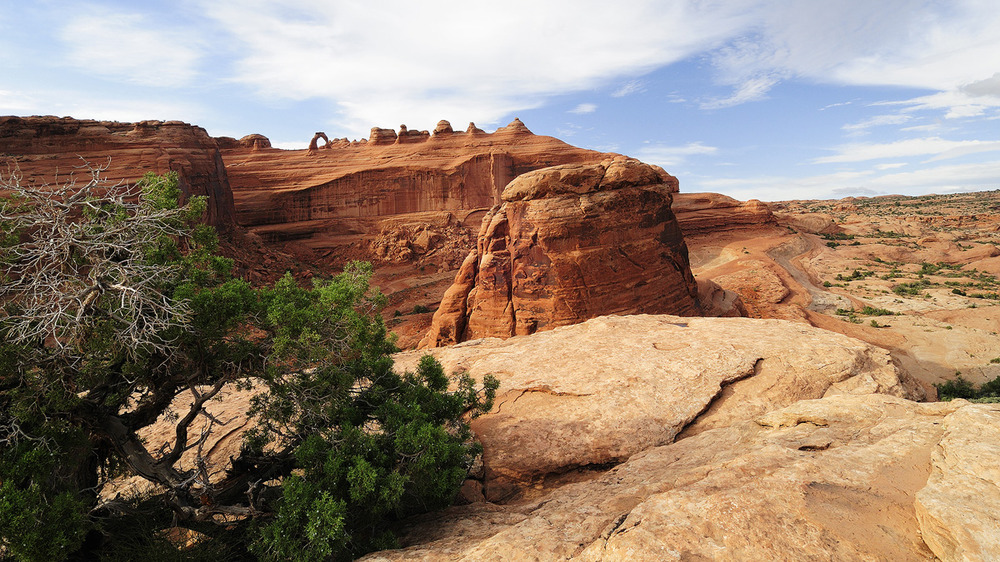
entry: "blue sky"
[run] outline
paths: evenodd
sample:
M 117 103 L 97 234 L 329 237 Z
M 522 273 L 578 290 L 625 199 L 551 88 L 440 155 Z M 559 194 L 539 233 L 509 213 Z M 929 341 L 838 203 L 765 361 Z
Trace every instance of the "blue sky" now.
M 501 3 L 470 0 L 220 0 L 128 1 L 0 0 L 0 114 L 53 115 L 115 120 L 176 119 L 198 124 L 216 136 L 266 135 L 278 147 L 302 148 L 317 129 L 333 137 L 364 138 L 372 126 L 430 129 L 442 118 L 463 129 L 470 120 L 489 131 L 519 116 L 535 133 L 556 136 L 578 146 L 623 153 L 661 165 L 680 179 L 682 191 L 715 191 L 743 199 L 835 198 L 850 195 L 913 194 L 1000 189 L 1000 11 L 995 0 L 686 0 L 663 1 L 507 0 Z

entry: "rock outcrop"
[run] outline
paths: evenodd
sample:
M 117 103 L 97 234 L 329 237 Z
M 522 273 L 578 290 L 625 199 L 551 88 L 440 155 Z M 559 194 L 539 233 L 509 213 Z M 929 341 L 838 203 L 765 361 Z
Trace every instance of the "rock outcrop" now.
M 907 399 L 923 396 L 913 380 L 897 369 L 886 351 L 840 335 L 786 321 L 644 316 L 603 318 L 526 337 L 480 340 L 430 351 L 450 369 L 468 369 L 475 377 L 492 372 L 502 380 L 495 410 L 474 423 L 484 447 L 485 499 L 499 500 L 516 491 L 520 500 L 502 504 L 479 501 L 412 521 L 405 527 L 403 550 L 374 553 L 365 560 L 789 560 L 793 559 L 990 560 L 1000 545 L 1000 474 L 994 466 L 1000 429 L 1000 406 L 964 403 L 918 403 Z M 417 361 L 418 353 L 398 355 L 398 368 Z M 467 495 L 481 489 L 469 484 Z
M 440 360 L 448 372 L 467 371 L 478 379 L 489 373 L 501 380 L 495 411 L 472 422 L 484 449 L 486 499 L 497 501 L 579 467 L 600 467 L 618 463 L 643 450 L 671 442 L 683 431 L 688 435 L 745 421 L 800 400 L 839 394 L 883 393 L 908 398 L 924 398 L 921 388 L 893 365 L 888 352 L 847 337 L 788 321 L 639 315 L 603 317 L 527 337 L 477 340 L 427 351 Z M 413 368 L 423 352 L 411 352 L 397 356 L 397 369 Z
M 673 210 L 685 236 L 709 235 L 728 230 L 743 230 L 754 227 L 773 226 L 777 223 L 775 218 L 767 204 L 754 199 L 743 202 L 724 195 L 712 193 L 678 193 L 674 198 Z
M 696 285 L 690 272 L 686 246 L 670 208 L 671 194 L 655 169 L 633 159 L 618 157 L 598 164 L 557 166 L 523 174 L 509 183 L 502 193 L 503 203 L 493 208 L 482 221 L 476 250 L 466 259 L 438 309 L 422 347 L 433 347 L 481 337 L 524 335 L 612 313 L 654 313 L 699 314 Z
M 334 138 L 323 150 L 254 150 L 228 143 L 223 153 L 234 194 L 238 222 L 270 244 L 325 267 L 337 267 L 351 258 L 381 261 L 371 243 L 386 229 L 418 233 L 432 227 L 438 230 L 466 229 L 474 238 L 484 213 L 498 202 L 504 186 L 520 174 L 545 167 L 570 163 L 599 163 L 610 155 L 577 148 L 551 137 L 531 134 L 519 120 L 489 135 L 471 123 L 467 131 L 455 131 L 443 120 L 432 135 L 412 131 L 374 128 L 365 143 Z M 430 265 L 436 270 L 453 271 L 462 258 L 454 259 L 450 252 L 430 252 L 419 254 L 420 267 Z M 404 305 L 434 306 L 447 285 L 447 280 L 433 295 Z M 676 178 L 661 174 L 667 183 L 676 184 Z M 413 245 L 417 240 L 399 240 L 402 245 Z
M 106 167 L 103 174 L 112 182 L 133 182 L 149 171 L 160 174 L 176 170 L 180 179 L 180 187 L 186 195 L 208 196 L 207 222 L 219 227 L 231 226 L 235 220 L 234 202 L 225 167 L 217 143 L 204 129 L 177 121 L 146 121 L 131 123 L 72 119 L 68 117 L 0 117 L 0 163 L 17 170 L 24 182 L 40 184 L 53 183 L 68 177 L 86 163 L 96 167 Z M 245 148 L 252 151 L 258 148 L 258 143 Z

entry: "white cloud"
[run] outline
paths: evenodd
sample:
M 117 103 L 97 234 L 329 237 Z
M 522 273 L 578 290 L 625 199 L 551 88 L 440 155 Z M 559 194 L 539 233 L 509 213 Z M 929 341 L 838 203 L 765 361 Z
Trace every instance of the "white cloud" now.
M 235 68 L 235 79 L 254 87 L 263 97 L 298 100 L 321 98 L 332 101 L 340 111 L 339 121 L 361 132 L 376 124 L 395 124 L 409 120 L 430 126 L 439 119 L 493 123 L 506 114 L 541 105 L 549 96 L 590 89 L 646 73 L 720 44 L 749 23 L 743 4 L 751 0 L 716 5 L 693 0 L 664 3 L 654 0 L 634 0 L 611 11 L 600 0 L 539 2 L 524 0 L 487 4 L 454 0 L 438 0 L 415 3 L 399 0 L 371 4 L 304 0 L 199 0 L 200 9 L 220 27 L 241 57 Z
M 858 170 L 802 177 L 776 176 L 765 176 L 711 179 L 684 183 L 692 187 L 684 191 L 712 191 L 721 192 L 741 200 L 755 198 L 767 201 L 799 199 L 828 199 L 863 193 L 871 195 L 886 194 L 901 194 L 910 195 L 987 190 L 1000 188 L 1000 162 L 979 163 L 939 166 L 904 172 L 880 173 L 874 170 Z
M 957 157 L 974 153 L 1000 150 L 1000 141 L 985 141 L 973 140 L 953 141 L 935 137 L 909 139 L 887 143 L 855 143 L 843 145 L 836 149 L 836 154 L 815 159 L 813 164 L 858 162 L 888 158 L 897 158 L 932 155 L 931 161 Z
M 146 98 L 132 98 L 121 95 L 93 92 L 66 88 L 58 92 L 46 91 L 0 91 L 0 114 L 72 116 L 76 118 L 128 122 L 147 120 L 183 120 L 199 125 L 207 113 L 198 105 L 180 101 Z
M 636 157 L 643 161 L 667 168 L 680 165 L 690 156 L 712 155 L 718 153 L 718 147 L 708 146 L 699 141 L 680 146 L 675 146 L 651 143 L 644 146 L 636 152 Z
M 895 162 L 893 163 L 885 163 L 876 165 L 875 169 L 879 170 L 883 170 L 894 169 L 904 167 L 908 165 L 907 163 L 903 162 Z
M 736 37 L 724 48 L 713 53 L 713 60 L 721 82 L 741 89 L 746 82 L 760 76 L 795 76 L 820 82 L 847 85 L 877 85 L 900 86 L 955 93 L 964 88 L 966 98 L 996 92 L 996 73 L 1000 63 L 1000 12 L 989 0 L 959 0 L 943 3 L 930 0 L 840 0 L 836 2 L 804 2 L 793 0 L 762 0 L 754 4 L 752 12 L 758 23 L 749 32 Z M 956 116 L 969 114 L 969 108 L 950 110 Z
M 194 34 L 160 27 L 157 21 L 139 14 L 103 12 L 71 17 L 58 33 L 59 39 L 69 48 L 68 61 L 82 72 L 108 76 L 140 84 L 173 87 L 189 84 L 197 77 L 197 65 L 201 56 L 198 47 L 199 41 Z
M 587 114 L 592 113 L 596 111 L 598 106 L 592 103 L 581 103 L 572 109 L 568 111 L 569 113 L 580 114 Z
M 778 76 L 759 76 L 747 80 L 739 85 L 731 96 L 724 98 L 705 101 L 700 104 L 701 109 L 718 109 L 730 107 L 753 101 L 758 101 L 766 98 L 768 91 L 781 80 Z
M 844 130 L 858 132 L 873 127 L 887 125 L 902 124 L 911 120 L 912 116 L 901 114 L 895 114 L 893 115 L 878 115 L 856 123 L 847 124 L 842 127 Z
M 645 91 L 645 89 L 642 82 L 638 80 L 632 80 L 627 82 L 613 92 L 611 93 L 611 97 L 620 98 L 636 93 Z
M 0 114 L 6 115 L 9 114 L 23 114 L 32 110 L 38 105 L 32 97 L 21 92 L 10 91 L 6 90 L 0 90 Z

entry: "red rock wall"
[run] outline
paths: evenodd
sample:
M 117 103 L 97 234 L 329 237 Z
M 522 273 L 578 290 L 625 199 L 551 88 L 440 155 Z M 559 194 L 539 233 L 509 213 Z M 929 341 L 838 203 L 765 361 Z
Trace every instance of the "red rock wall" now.
M 525 174 L 510 183 L 503 192 L 504 203 L 493 208 L 483 221 L 475 251 L 466 259 L 445 296 L 421 347 L 433 347 L 481 337 L 524 335 L 612 313 L 667 313 L 699 316 L 698 289 L 689 266 L 686 244 L 671 209 L 671 190 L 651 167 L 620 156 L 600 164 L 559 166 Z
M 222 157 L 215 140 L 202 128 L 176 121 L 127 123 L 48 117 L 0 117 L 0 161 L 16 169 L 24 182 L 40 184 L 58 182 L 57 175 L 64 180 L 86 162 L 95 167 L 108 166 L 104 173 L 111 182 L 133 182 L 149 171 L 160 174 L 170 171 L 178 172 L 182 189 L 186 195 L 203 195 L 209 197 L 208 221 L 217 227 L 235 224 L 235 207 Z
M 752 199 L 744 202 L 717 193 L 679 193 L 674 196 L 672 208 L 683 232 L 687 236 L 695 236 L 760 226 L 772 226 L 776 224 L 776 220 L 767 204 Z
M 378 218 L 397 217 L 427 212 L 452 213 L 457 217 L 476 209 L 487 209 L 500 202 L 499 195 L 504 186 L 520 174 L 545 167 L 569 163 L 597 163 L 610 155 L 572 146 L 551 137 L 533 135 L 519 120 L 488 135 L 471 124 L 466 133 L 453 131 L 447 122 L 440 122 L 431 136 L 404 134 L 409 140 L 401 143 L 393 130 L 374 128 L 370 140 L 332 143 L 326 148 L 298 151 L 234 148 L 223 150 L 235 196 L 238 222 L 270 240 L 308 239 L 317 249 L 338 244 L 338 233 L 367 234 Z M 676 187 L 676 179 L 662 172 L 664 177 Z M 414 215 L 414 226 L 423 219 Z

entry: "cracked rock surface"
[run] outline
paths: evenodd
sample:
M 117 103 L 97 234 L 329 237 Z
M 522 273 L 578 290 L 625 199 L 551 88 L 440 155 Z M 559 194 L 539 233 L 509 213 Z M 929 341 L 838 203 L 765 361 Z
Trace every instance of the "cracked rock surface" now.
M 650 448 L 672 443 L 682 431 L 689 435 L 742 422 L 800 400 L 839 394 L 883 394 L 915 399 L 923 398 L 920 388 L 894 366 L 888 352 L 844 336 L 792 322 L 738 318 L 687 318 L 667 315 L 603 316 L 583 323 L 523 337 L 475 340 L 454 346 L 429 350 L 449 372 L 466 370 L 477 379 L 491 373 L 502 381 L 493 412 L 473 421 L 473 428 L 484 447 L 484 499 L 503 502 L 516 496 L 533 495 L 571 479 L 583 469 L 606 469 Z M 413 370 L 423 351 L 396 355 L 397 368 Z
M 970 474 L 996 458 L 984 456 L 996 445 L 962 437 L 987 436 L 969 422 L 987 420 L 995 433 L 1000 407 L 958 401 L 947 403 L 918 403 L 887 395 L 841 395 L 802 401 L 743 422 L 704 431 L 692 437 L 645 450 L 593 480 L 563 486 L 539 500 L 503 505 L 480 503 L 454 508 L 411 522 L 405 549 L 371 554 L 365 560 L 819 560 L 994 560 L 999 532 L 994 519 L 1000 499 L 996 469 Z M 968 510 L 972 503 L 955 502 L 952 493 L 976 504 L 971 521 Z M 956 456 L 969 462 L 957 467 L 945 460 Z

